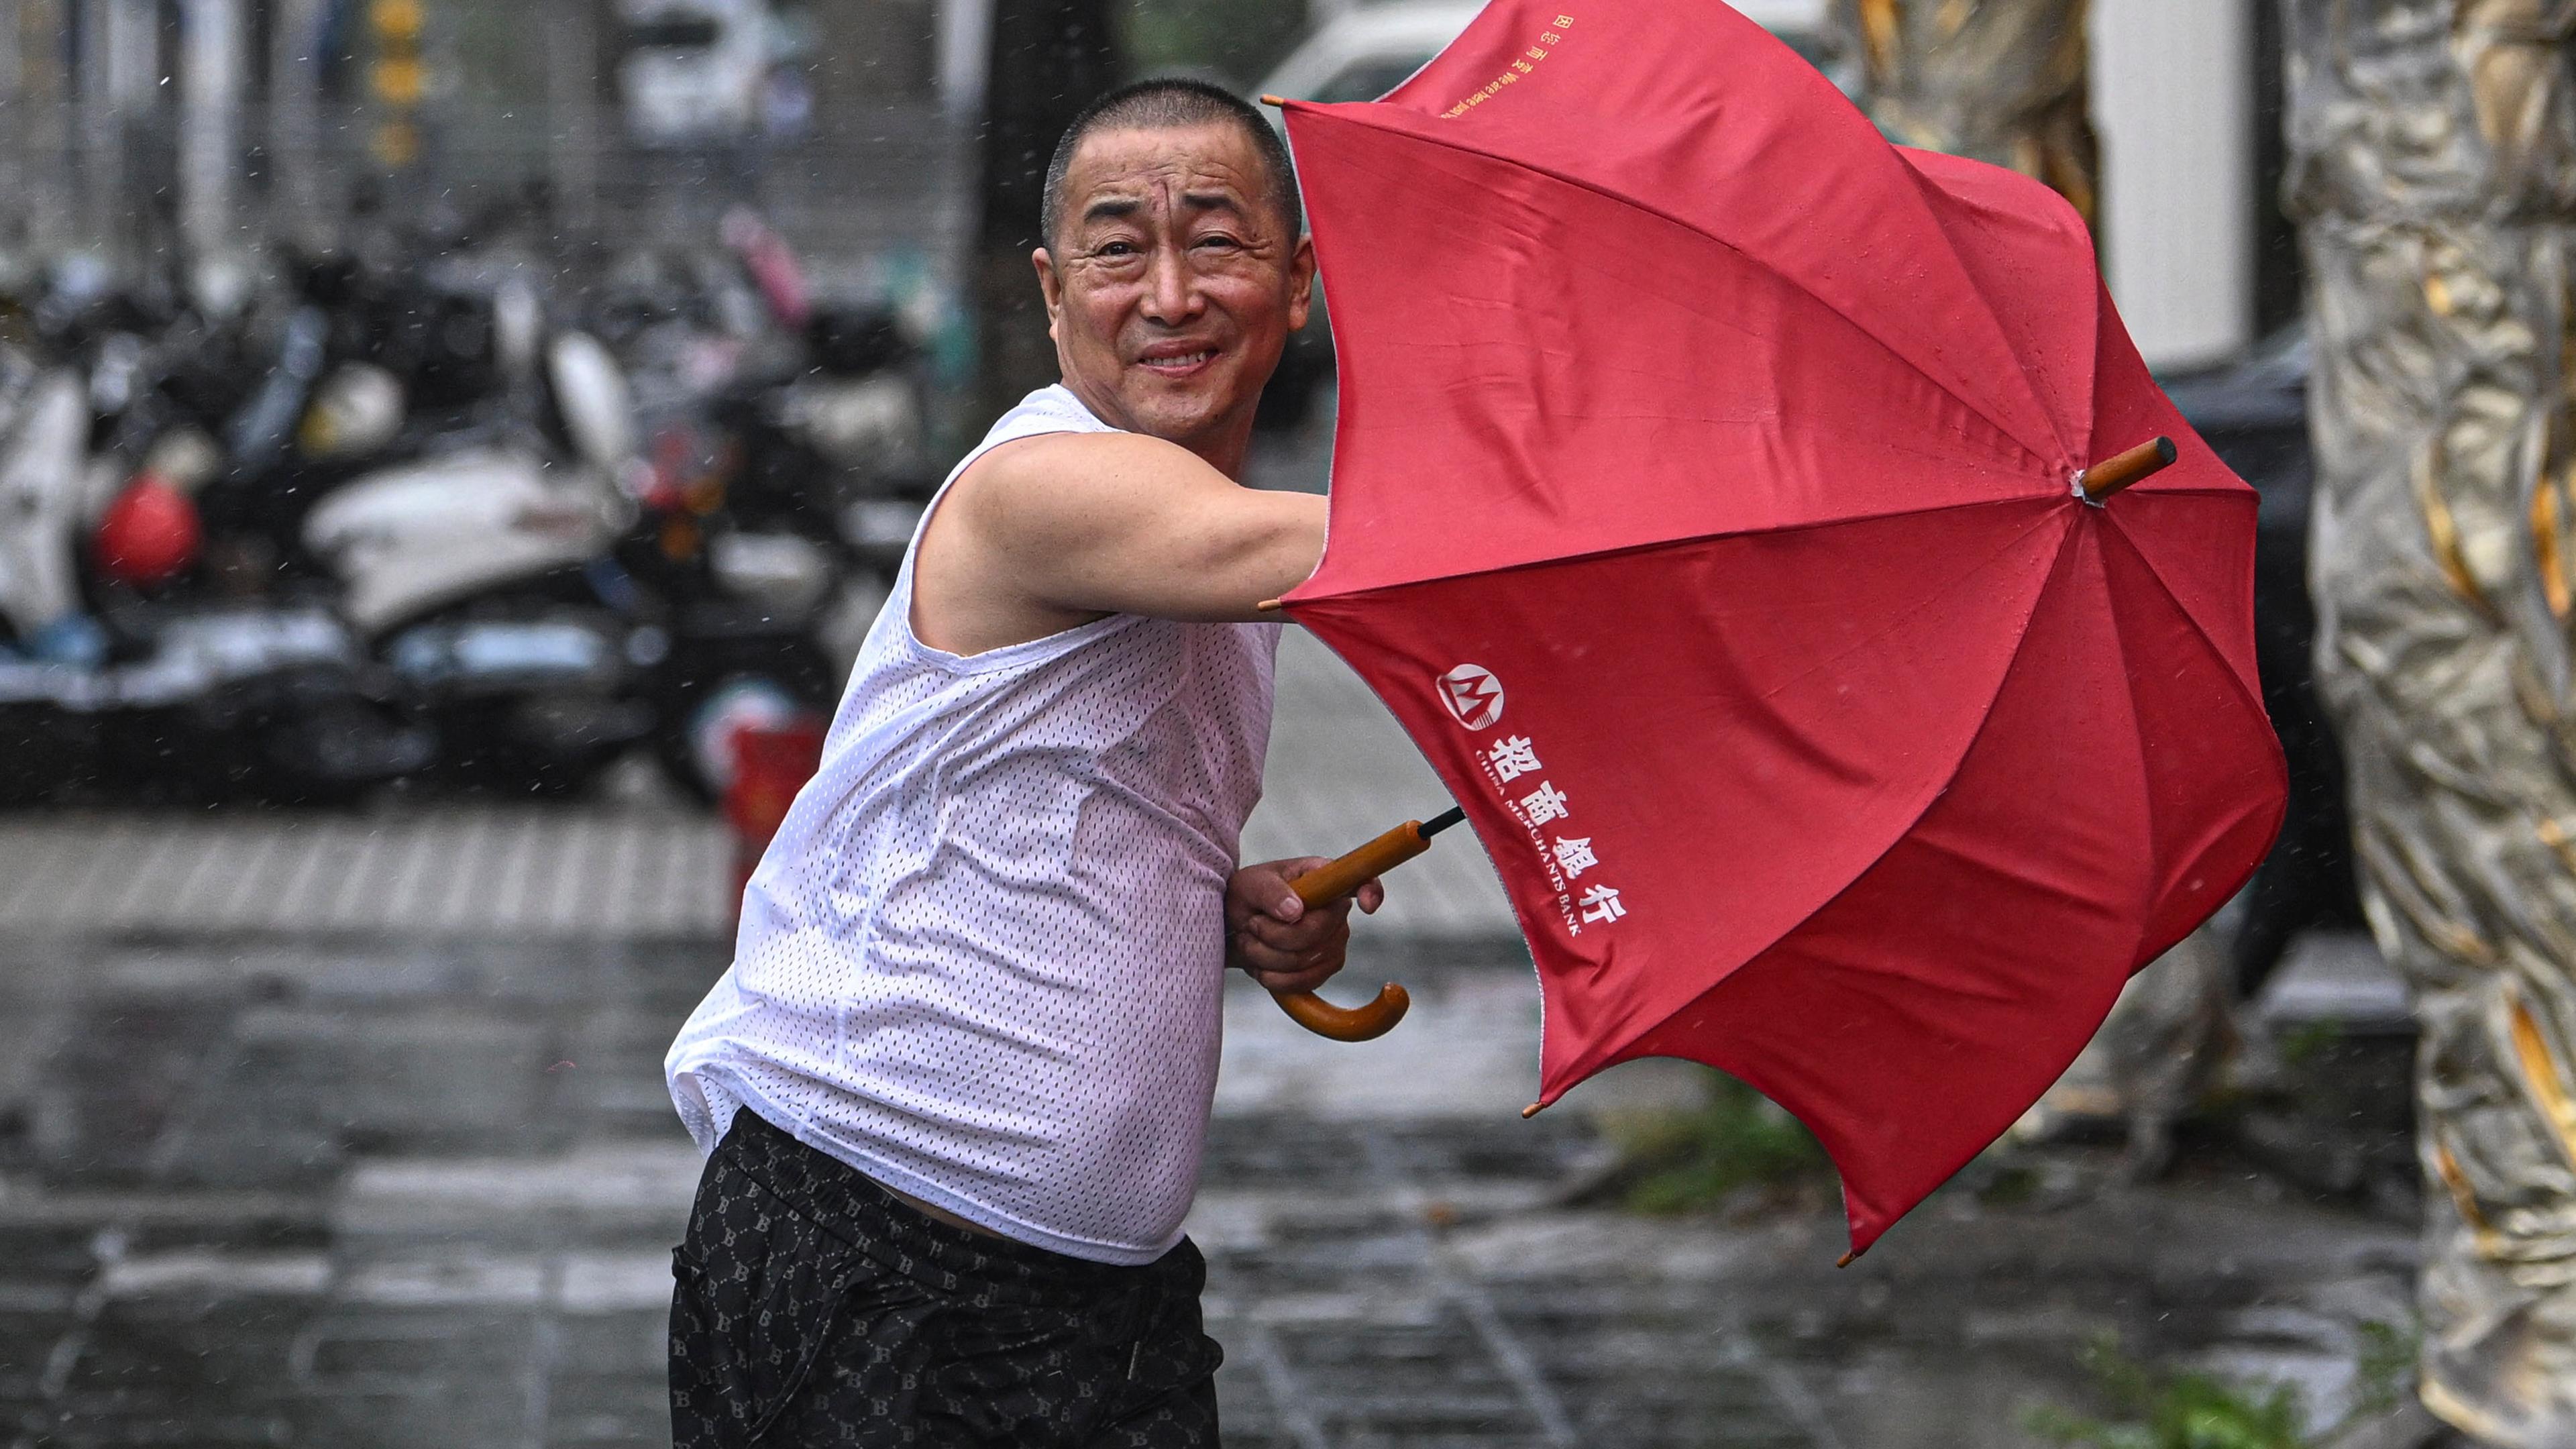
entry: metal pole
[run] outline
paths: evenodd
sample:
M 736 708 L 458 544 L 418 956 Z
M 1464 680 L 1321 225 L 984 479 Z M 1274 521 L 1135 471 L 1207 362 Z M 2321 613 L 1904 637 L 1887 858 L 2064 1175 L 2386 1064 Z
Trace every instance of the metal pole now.
M 269 90 L 271 121 L 271 163 L 275 179 L 272 231 L 301 243 L 312 245 L 328 240 L 327 212 L 323 201 L 319 80 L 324 0 L 274 0 Z
M 94 0 L 81 8 L 84 23 L 81 121 L 88 209 L 93 235 L 122 266 L 140 265 L 146 240 L 144 210 L 135 204 L 135 146 L 158 89 L 158 25 L 151 0 Z
M 2566 282 L 2576 253 L 2576 90 L 2568 61 L 2576 14 L 2557 0 L 2288 0 L 2290 199 L 2310 266 L 2315 474 L 2310 571 L 2317 607 L 2316 674 L 2346 754 L 2364 906 L 2381 950 L 2414 987 L 2418 1025 L 2418 1149 L 2427 1181 L 2420 1396 L 2437 1416 L 2496 1449 L 2550 1449 L 2576 1443 L 2576 764 L 2570 623 L 2576 623 L 2576 415 L 2567 362 L 2576 326 Z
M 46 93 L 42 107 L 43 192 L 39 197 L 39 230 L 50 244 L 62 244 L 80 231 L 80 199 L 77 152 L 79 79 L 75 73 L 71 48 L 65 42 L 73 20 L 67 0 L 36 0 L 36 33 L 48 37 L 47 60 L 35 73 L 44 78 Z
M 180 71 L 179 167 L 181 236 L 188 256 L 199 260 L 235 247 L 234 194 L 239 167 L 238 108 L 241 78 L 241 18 L 239 0 L 189 0 L 184 11 L 184 53 Z
M 597 97 L 597 37 L 591 0 L 567 0 L 547 6 L 544 41 L 547 72 L 551 175 L 559 219 L 578 232 L 596 227 L 602 138 Z
M 118 93 L 120 76 L 116 56 L 125 39 L 131 0 L 92 0 L 78 11 L 83 32 L 79 49 L 83 71 L 78 81 L 84 210 L 91 233 L 121 259 L 127 239 L 123 213 L 123 122 Z
M 29 118 L 20 33 L 28 17 L 20 6 L 0 14 L 0 196 L 27 198 L 27 148 L 35 133 Z M 23 213 L 13 225 L 23 236 L 28 224 Z M 0 248 L 21 239 L 0 232 Z

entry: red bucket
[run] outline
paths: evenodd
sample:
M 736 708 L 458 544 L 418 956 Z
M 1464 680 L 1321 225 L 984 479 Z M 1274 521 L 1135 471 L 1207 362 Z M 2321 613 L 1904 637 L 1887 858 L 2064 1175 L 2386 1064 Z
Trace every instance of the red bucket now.
M 804 785 L 819 769 L 825 735 L 825 723 L 809 715 L 774 724 L 744 724 L 731 732 L 730 744 L 736 767 L 721 806 L 736 841 L 733 897 L 738 917 L 744 888 Z

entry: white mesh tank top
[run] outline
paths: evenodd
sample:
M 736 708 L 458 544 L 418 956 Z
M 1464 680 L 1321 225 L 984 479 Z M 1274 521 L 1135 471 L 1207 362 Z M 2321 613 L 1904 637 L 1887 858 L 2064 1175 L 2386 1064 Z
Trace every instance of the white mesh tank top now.
M 1189 624 L 1124 615 L 967 658 L 928 648 L 910 628 L 913 558 L 908 553 L 829 730 L 820 772 L 801 792 L 748 885 L 733 963 L 681 1030 L 665 1062 L 672 1099 L 701 1150 L 711 1151 L 742 1107 L 886 1184 L 1016 1240 L 1102 1263 L 1148 1263 L 1173 1247 L 1194 1194 L 1219 1053 L 1225 938 L 1222 899 L 1243 823 L 1259 797 L 1279 625 Z M 1113 432 L 1060 385 L 1030 394 L 948 478 L 1000 443 L 1050 432 Z

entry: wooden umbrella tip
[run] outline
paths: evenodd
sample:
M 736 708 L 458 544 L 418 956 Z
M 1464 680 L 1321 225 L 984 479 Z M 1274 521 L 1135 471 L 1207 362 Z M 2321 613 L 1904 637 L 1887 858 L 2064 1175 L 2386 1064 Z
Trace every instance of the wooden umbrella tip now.
M 1281 611 L 1284 605 L 1282 600 L 1275 598 L 1259 602 L 1256 606 L 1257 611 L 1263 613 L 1273 613 Z
M 2176 463 L 2179 458 L 2179 448 L 2169 436 L 2159 436 L 2123 452 L 2076 475 L 2076 490 L 2087 503 L 2100 506 L 2113 496 Z
M 1547 1108 L 1549 1104 L 1543 1101 L 1531 1104 L 1522 1111 L 1521 1115 L 1524 1120 L 1533 1119 Z
M 1287 103 L 1285 99 L 1277 95 L 1265 93 L 1258 98 L 1262 104 L 1276 108 L 1283 107 Z
M 1839 1258 L 1836 1265 L 1838 1269 L 1848 1269 L 1859 1257 L 1859 1250 L 1849 1250 Z

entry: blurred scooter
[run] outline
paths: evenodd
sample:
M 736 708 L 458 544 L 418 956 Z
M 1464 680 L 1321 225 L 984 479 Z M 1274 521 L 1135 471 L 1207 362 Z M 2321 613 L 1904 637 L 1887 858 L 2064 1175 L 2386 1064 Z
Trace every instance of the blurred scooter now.
M 0 759 L 0 800 L 26 802 L 97 787 L 207 795 L 235 791 L 289 801 L 338 798 L 423 764 L 428 744 L 362 696 L 357 652 L 346 628 L 328 610 L 267 605 L 166 605 L 149 594 L 193 565 L 200 538 L 177 448 L 125 481 L 88 457 L 92 389 L 73 368 L 40 369 L 14 350 L 0 353 L 0 615 L 0 728 L 16 745 Z
M 648 681 L 668 653 L 667 637 L 611 554 L 636 514 L 618 480 L 636 465 L 634 429 L 623 376 L 603 346 L 582 333 L 564 332 L 549 340 L 535 382 L 542 392 L 533 422 L 513 419 L 423 456 L 350 479 L 313 505 L 301 528 L 300 546 L 340 589 L 339 608 L 406 703 L 441 739 L 441 765 L 464 779 L 517 792 L 557 793 L 578 788 L 653 727 Z

